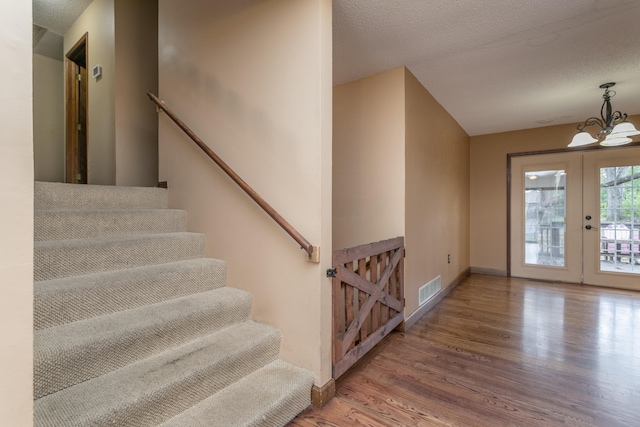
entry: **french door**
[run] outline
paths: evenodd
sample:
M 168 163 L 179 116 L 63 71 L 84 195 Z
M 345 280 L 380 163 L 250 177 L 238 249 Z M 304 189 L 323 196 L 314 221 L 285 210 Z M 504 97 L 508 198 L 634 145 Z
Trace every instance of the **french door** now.
M 560 153 L 511 157 L 511 214 L 510 239 L 512 276 L 588 284 L 640 290 L 640 147 Z

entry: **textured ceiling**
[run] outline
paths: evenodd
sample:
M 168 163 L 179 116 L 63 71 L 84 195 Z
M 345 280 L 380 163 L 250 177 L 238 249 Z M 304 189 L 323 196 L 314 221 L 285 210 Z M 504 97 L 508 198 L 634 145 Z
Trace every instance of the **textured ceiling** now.
M 629 114 L 640 114 L 640 0 L 547 0 L 525 1 L 500 0 L 333 0 L 334 34 L 334 84 L 340 84 L 399 66 L 405 65 L 471 136 L 476 135 L 583 121 L 590 116 L 599 115 L 603 92 L 598 85 L 615 80 L 617 95 L 612 101 L 613 108 Z
M 567 123 L 576 123 L 599 113 L 603 92 L 598 85 L 615 80 L 617 95 L 612 101 L 614 109 L 630 114 L 640 114 L 640 0 L 351 0 L 333 0 L 334 84 L 340 84 L 400 66 L 404 64 L 470 135 L 476 135 Z M 33 0 L 34 32 L 34 52 L 62 60 L 62 36 L 92 0 Z
M 63 35 L 93 0 L 33 0 L 34 48 L 34 53 L 61 60 L 63 59 Z

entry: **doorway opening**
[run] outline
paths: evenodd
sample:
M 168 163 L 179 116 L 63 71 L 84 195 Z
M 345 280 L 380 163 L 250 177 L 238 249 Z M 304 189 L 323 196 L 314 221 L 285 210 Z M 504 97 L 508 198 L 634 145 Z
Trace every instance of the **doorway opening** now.
M 88 105 L 88 77 L 87 68 L 88 36 L 86 32 L 75 45 L 70 49 L 65 58 L 65 81 L 66 85 L 65 102 L 66 117 L 65 124 L 66 143 L 65 168 L 65 182 L 70 183 L 88 184 L 88 131 L 87 127 L 88 121 L 87 117 Z
M 592 150 L 516 156 L 510 159 L 510 243 L 510 274 L 517 277 L 570 282 L 640 290 L 640 192 L 640 146 L 610 150 Z

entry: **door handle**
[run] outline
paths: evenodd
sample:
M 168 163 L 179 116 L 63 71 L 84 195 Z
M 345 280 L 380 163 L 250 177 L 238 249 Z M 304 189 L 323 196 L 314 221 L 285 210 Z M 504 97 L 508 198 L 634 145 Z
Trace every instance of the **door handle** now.
M 590 226 L 592 225 L 587 225 L 586 224 L 585 229 L 590 230 L 597 230 L 598 228 Z

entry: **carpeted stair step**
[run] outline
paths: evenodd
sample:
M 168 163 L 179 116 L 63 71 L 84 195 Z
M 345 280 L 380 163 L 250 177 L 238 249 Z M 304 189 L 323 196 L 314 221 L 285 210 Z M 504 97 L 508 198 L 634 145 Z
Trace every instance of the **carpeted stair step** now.
M 41 330 L 34 333 L 34 397 L 38 398 L 98 376 L 161 352 L 204 336 L 231 325 L 249 319 L 251 308 L 250 293 L 226 287 L 156 304 Z
M 132 210 L 110 211 L 49 210 L 35 211 L 34 222 L 34 240 L 38 241 L 106 237 L 114 237 L 132 235 L 154 234 L 186 231 L 186 212 L 181 210 L 157 209 L 155 210 Z
M 34 191 L 34 210 L 112 210 L 135 209 L 168 209 L 167 189 L 158 188 L 86 185 L 40 182 L 35 182 Z
M 226 287 L 226 263 L 206 258 L 204 235 L 186 232 L 186 212 L 168 209 L 168 192 L 164 189 L 61 184 L 36 182 L 35 186 L 34 305 L 34 421 L 35 427 L 128 426 L 283 426 L 309 405 L 313 374 L 278 360 L 280 333 L 277 329 L 251 321 L 251 296 L 246 292 Z
M 76 321 L 143 306 L 223 287 L 226 282 L 226 263 L 220 260 L 205 258 L 196 259 L 143 267 L 77 276 L 38 282 L 34 283 L 34 329 L 38 330 Z
M 153 426 L 171 418 L 208 397 L 276 359 L 279 351 L 280 334 L 277 329 L 251 321 L 247 321 L 224 329 L 198 340 L 55 393 L 34 401 L 35 427 L 118 426 Z M 251 395 L 239 395 L 235 398 L 242 402 L 249 409 L 260 402 L 250 400 Z M 308 398 L 311 387 L 310 383 L 301 394 Z M 279 394 L 287 394 L 291 392 L 288 384 L 285 390 L 275 390 Z M 193 424 L 185 423 L 181 427 L 188 427 Z
M 313 375 L 308 371 L 295 367 L 280 360 L 277 360 L 256 371 L 161 425 L 163 427 L 269 427 L 284 426 L 310 404 L 310 390 L 313 384 Z
M 204 257 L 205 239 L 202 234 L 182 232 L 125 237 L 61 240 L 34 242 L 34 280 L 37 281 L 117 270 Z

